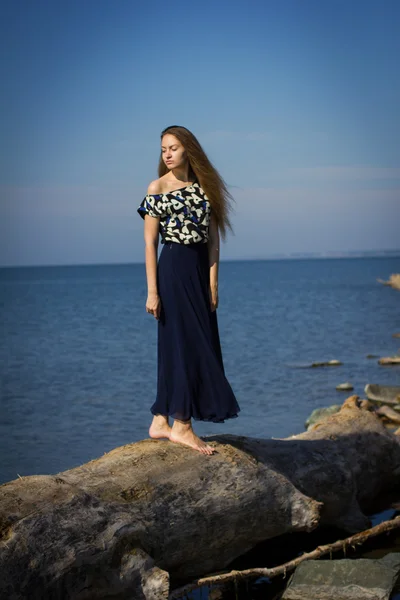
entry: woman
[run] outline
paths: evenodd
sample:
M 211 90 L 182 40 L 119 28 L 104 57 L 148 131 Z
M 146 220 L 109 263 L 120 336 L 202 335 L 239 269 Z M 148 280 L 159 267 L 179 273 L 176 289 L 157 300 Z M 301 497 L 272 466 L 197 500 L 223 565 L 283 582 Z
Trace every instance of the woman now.
M 161 133 L 161 153 L 158 172 L 160 178 L 150 183 L 147 194 L 137 211 L 144 219 L 145 255 L 148 292 L 146 310 L 158 320 L 158 379 L 156 400 L 151 410 L 154 416 L 149 432 L 151 438 L 167 438 L 173 442 L 184 444 L 204 454 L 212 454 L 214 449 L 198 437 L 192 429 L 191 419 L 219 422 L 236 416 L 240 410 L 232 390 L 225 376 L 220 345 L 216 313 L 218 299 L 219 230 L 224 237 L 230 225 L 228 214 L 230 196 L 221 177 L 211 164 L 196 138 L 189 130 L 180 126 L 170 126 Z M 164 245 L 157 265 L 157 254 L 159 233 Z M 174 419 L 173 427 L 169 423 L 169 416 Z

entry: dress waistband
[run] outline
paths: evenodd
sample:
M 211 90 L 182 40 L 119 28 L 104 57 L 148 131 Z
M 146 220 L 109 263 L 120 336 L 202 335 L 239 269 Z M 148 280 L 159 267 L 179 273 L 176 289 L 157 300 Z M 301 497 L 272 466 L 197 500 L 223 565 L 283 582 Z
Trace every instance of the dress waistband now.
M 207 247 L 207 242 L 202 242 L 186 244 L 168 241 L 164 243 L 164 247 L 172 248 L 173 247 L 178 247 L 192 249 L 198 249 L 202 248 Z

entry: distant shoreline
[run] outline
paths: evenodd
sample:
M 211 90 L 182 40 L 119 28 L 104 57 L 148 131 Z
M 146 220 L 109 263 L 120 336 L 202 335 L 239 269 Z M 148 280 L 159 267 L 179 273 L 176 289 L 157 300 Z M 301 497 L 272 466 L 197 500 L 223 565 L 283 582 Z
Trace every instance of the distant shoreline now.
M 302 253 L 298 252 L 283 254 L 275 254 L 262 257 L 257 256 L 244 258 L 221 258 L 221 262 L 225 263 L 238 262 L 269 261 L 313 260 L 352 259 L 387 258 L 400 258 L 400 249 L 396 250 L 368 251 L 338 252 L 318 252 Z M 144 265 L 144 260 L 139 261 L 120 262 L 100 263 L 82 263 L 50 264 L 18 265 L 0 265 L 0 270 L 12 269 L 57 268 L 97 267 L 123 266 L 136 265 Z

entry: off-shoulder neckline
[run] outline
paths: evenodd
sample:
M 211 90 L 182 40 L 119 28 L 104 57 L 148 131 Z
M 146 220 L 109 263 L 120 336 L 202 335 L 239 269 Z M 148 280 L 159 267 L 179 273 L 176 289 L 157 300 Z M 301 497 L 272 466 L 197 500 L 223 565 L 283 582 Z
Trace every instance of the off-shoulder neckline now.
M 147 194 L 147 196 L 160 196 L 165 195 L 172 194 L 176 192 L 182 191 L 192 187 L 196 185 L 199 186 L 199 184 L 197 180 L 192 183 L 192 184 L 176 189 L 174 189 L 170 191 L 157 193 L 158 194 Z

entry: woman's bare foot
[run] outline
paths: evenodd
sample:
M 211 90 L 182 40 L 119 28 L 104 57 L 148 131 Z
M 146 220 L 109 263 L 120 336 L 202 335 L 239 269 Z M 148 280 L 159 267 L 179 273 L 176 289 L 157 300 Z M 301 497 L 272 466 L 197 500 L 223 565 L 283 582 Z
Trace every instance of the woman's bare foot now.
M 193 431 L 191 421 L 185 422 L 175 420 L 169 437 L 170 441 L 186 445 L 204 454 L 209 455 L 213 454 L 215 450 L 198 437 Z
M 152 439 L 170 438 L 171 428 L 168 422 L 168 418 L 162 415 L 155 415 L 149 429 L 149 434 Z

